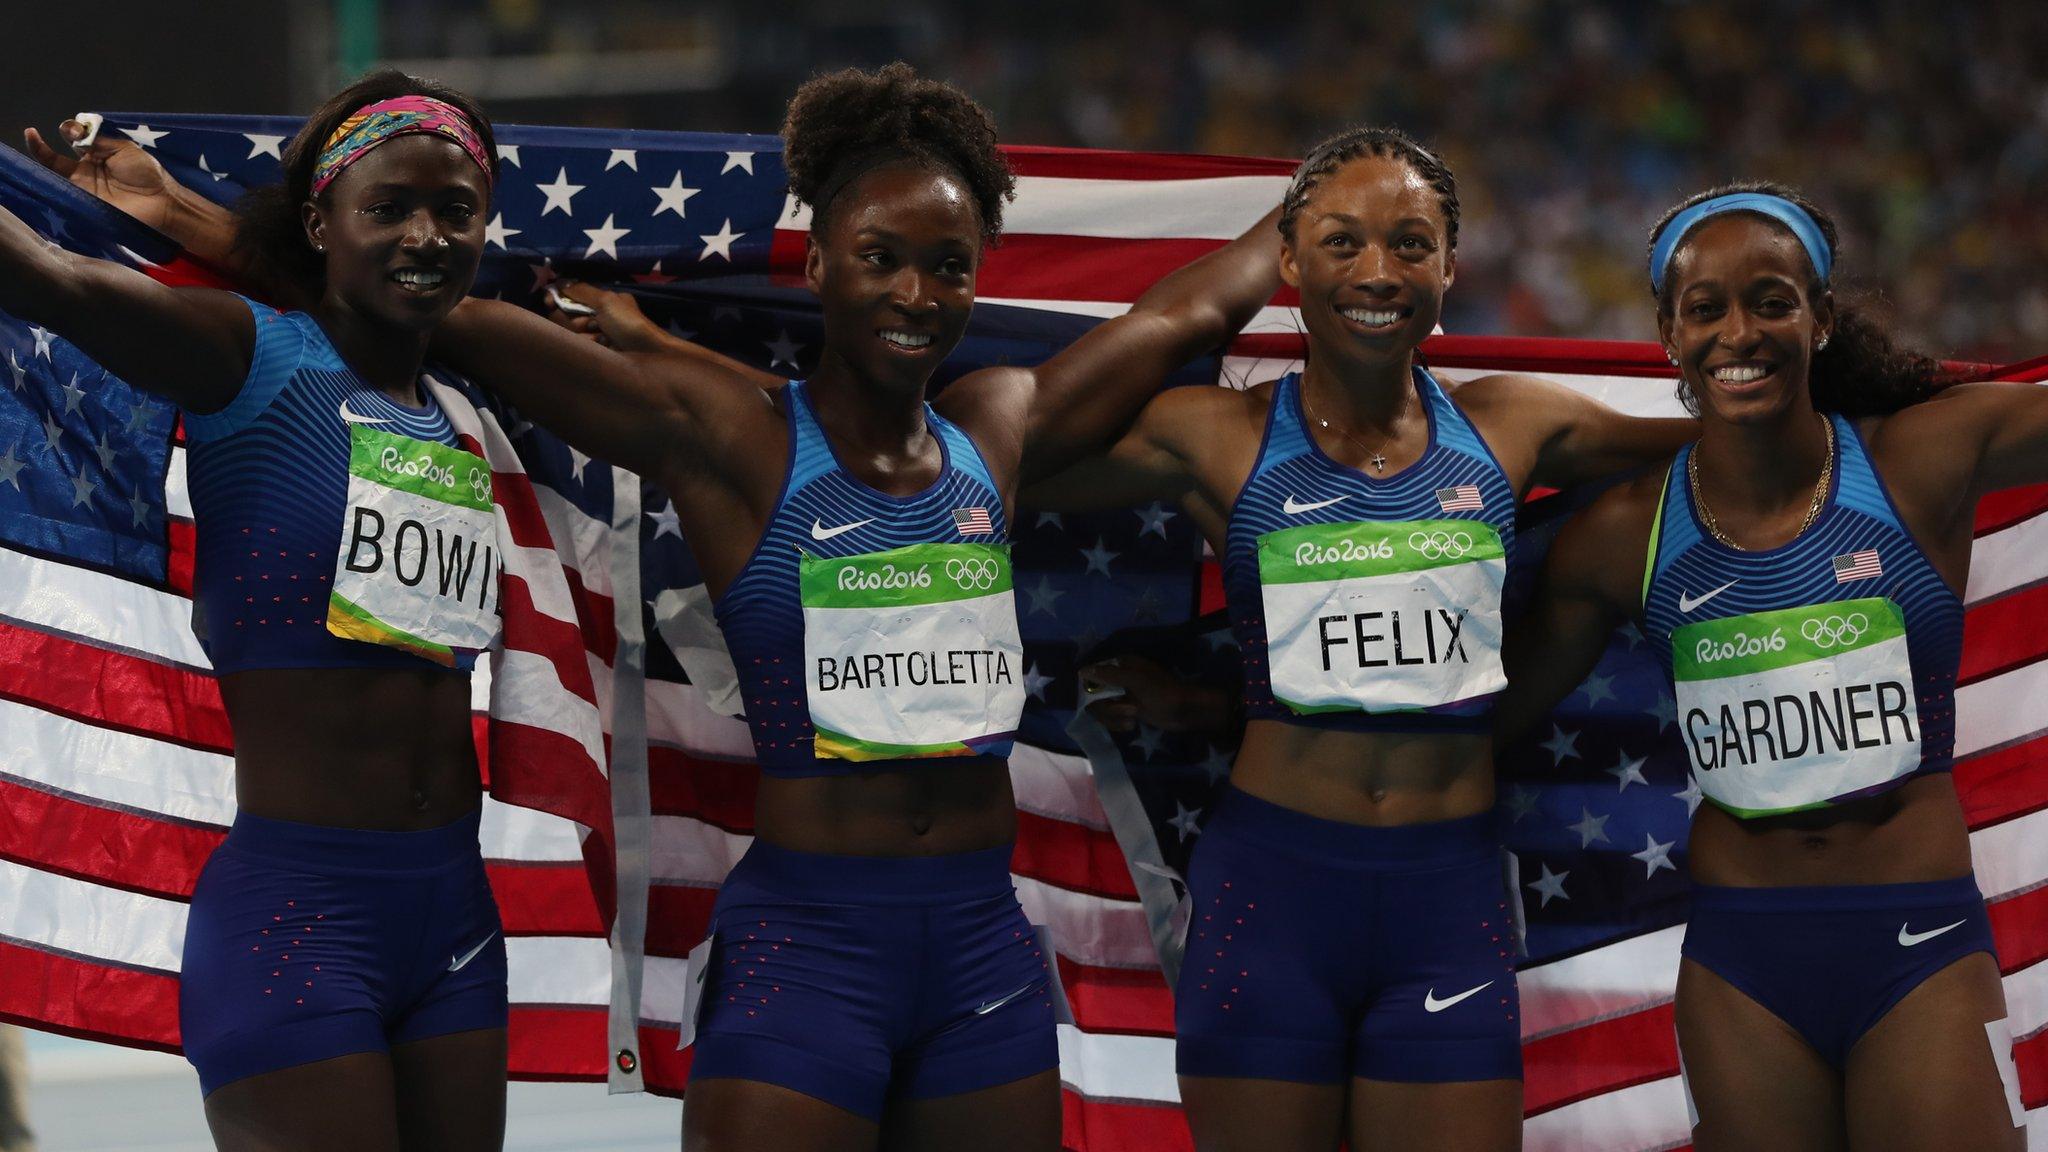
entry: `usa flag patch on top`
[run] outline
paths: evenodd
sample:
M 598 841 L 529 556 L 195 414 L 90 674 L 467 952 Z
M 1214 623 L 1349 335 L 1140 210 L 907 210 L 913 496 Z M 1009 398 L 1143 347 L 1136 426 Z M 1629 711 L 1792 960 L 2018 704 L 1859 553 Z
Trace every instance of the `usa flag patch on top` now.
M 1462 484 L 1437 490 L 1435 494 L 1443 512 L 1468 511 L 1484 511 L 1484 501 L 1480 490 L 1476 485 Z
M 958 531 L 961 535 L 992 534 L 994 530 L 991 515 L 986 507 L 978 506 L 953 510 L 953 515 Z
M 1838 555 L 1832 560 L 1836 581 L 1840 583 L 1879 576 L 1882 572 L 1879 550 L 1869 549 Z

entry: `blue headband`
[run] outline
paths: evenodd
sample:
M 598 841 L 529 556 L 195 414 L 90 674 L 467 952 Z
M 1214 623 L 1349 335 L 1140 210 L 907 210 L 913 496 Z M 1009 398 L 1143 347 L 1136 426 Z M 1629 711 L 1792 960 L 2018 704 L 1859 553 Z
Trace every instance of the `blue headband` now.
M 1668 265 L 1676 248 L 1690 230 L 1702 221 L 1712 216 L 1739 211 L 1755 212 L 1771 218 L 1786 226 L 1804 248 L 1819 280 L 1826 284 L 1831 274 L 1832 250 L 1814 218 L 1792 201 L 1766 193 L 1742 192 L 1708 199 L 1679 212 L 1659 234 L 1652 248 L 1649 268 L 1653 291 L 1661 294 Z

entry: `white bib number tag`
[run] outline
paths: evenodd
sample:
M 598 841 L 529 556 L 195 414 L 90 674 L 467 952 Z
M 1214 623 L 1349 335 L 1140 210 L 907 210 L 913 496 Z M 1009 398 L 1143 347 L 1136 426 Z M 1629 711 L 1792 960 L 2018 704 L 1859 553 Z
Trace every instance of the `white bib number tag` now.
M 1505 550 L 1494 527 L 1468 519 L 1308 525 L 1264 534 L 1257 543 L 1273 697 L 1298 714 L 1346 711 L 1389 713 L 1452 705 L 1500 691 L 1506 683 L 1501 663 L 1501 592 L 1506 572 Z
M 817 758 L 867 760 L 978 754 L 1013 737 L 1023 708 L 1022 653 L 1007 545 L 934 543 L 842 558 L 802 557 L 800 570 L 807 690 Z
M 498 595 L 500 560 L 489 466 L 481 458 L 459 449 L 352 424 L 349 486 L 327 618 L 328 631 L 340 637 L 399 648 L 452 667 L 460 654 L 489 649 L 499 634 Z
M 1822 806 L 1879 788 L 1912 772 L 1920 762 L 1919 720 L 1902 613 L 1888 598 L 1867 598 L 1697 622 L 1679 627 L 1672 635 L 1675 688 L 1681 728 L 1694 775 L 1705 797 L 1738 816 L 1760 816 Z

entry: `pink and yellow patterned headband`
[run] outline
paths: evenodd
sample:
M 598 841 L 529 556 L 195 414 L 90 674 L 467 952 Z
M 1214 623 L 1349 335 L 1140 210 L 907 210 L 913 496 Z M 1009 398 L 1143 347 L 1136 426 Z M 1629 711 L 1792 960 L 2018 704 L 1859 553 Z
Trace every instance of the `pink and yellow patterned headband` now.
M 409 95 L 372 103 L 345 118 L 328 138 L 315 165 L 311 193 L 317 197 L 339 174 L 380 144 L 404 134 L 430 133 L 444 136 L 461 146 L 490 179 L 493 169 L 480 136 L 464 113 L 446 102 L 425 96 Z

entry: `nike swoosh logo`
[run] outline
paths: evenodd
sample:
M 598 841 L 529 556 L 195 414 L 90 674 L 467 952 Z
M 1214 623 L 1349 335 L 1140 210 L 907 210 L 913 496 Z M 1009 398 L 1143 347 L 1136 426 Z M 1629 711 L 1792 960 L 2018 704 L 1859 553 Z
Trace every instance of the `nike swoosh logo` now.
M 1289 515 L 1295 515 L 1327 507 L 1348 499 L 1347 495 L 1310 503 L 1299 503 L 1290 495 L 1283 500 L 1283 512 Z
M 994 1011 L 1015 999 L 1030 992 L 1041 985 L 1041 981 L 1034 980 L 1000 998 L 983 1003 L 974 1010 L 976 1015 L 985 1015 Z
M 346 422 L 354 424 L 382 424 L 389 423 L 388 420 L 363 416 L 350 411 L 346 398 L 341 402 L 339 413 L 342 419 Z
M 1679 610 L 1682 614 L 1691 612 L 1736 584 L 1739 580 L 1732 580 L 1696 598 L 1689 597 L 1682 592 L 1679 601 Z
M 1430 1013 L 1440 1012 L 1461 1002 L 1490 986 L 1494 981 L 1488 982 L 1445 999 L 1439 1000 L 1435 998 L 1433 988 L 1429 989 L 1426 994 L 1424 1006 L 1426 1011 Z
M 497 934 L 496 929 L 461 957 L 453 957 L 448 971 L 453 972 L 461 969 L 474 959 Z
M 1906 947 L 1914 946 L 1941 935 L 1963 925 L 1967 920 L 1960 920 L 1943 927 L 1921 933 L 1911 933 L 1908 923 L 1902 923 L 1897 939 L 1900 945 Z
M 814 518 L 814 524 L 811 533 L 813 539 L 817 541 L 825 541 L 874 522 L 872 518 L 833 527 L 828 529 L 823 526 L 821 520 Z

